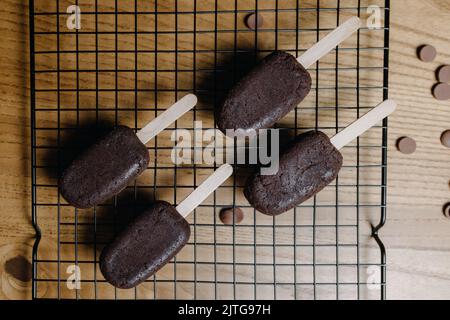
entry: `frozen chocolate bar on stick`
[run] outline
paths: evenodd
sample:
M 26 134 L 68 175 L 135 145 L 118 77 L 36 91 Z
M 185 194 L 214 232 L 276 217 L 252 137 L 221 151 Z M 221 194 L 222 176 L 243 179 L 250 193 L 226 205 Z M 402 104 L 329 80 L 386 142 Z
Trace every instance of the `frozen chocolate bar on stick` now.
M 127 289 L 135 287 L 153 275 L 171 260 L 188 242 L 190 235 L 190 227 L 185 218 L 199 205 L 232 175 L 233 169 L 229 164 L 225 164 L 216 171 L 179 205 L 175 207 L 166 202 L 158 202 L 151 208 L 140 215 L 109 245 L 104 249 L 100 257 L 100 269 L 106 280 L 115 287 Z
M 145 144 L 170 125 L 194 107 L 197 103 L 197 97 L 192 94 L 188 94 L 151 122 L 136 134 L 130 127 L 120 126 L 110 132 L 74 160 L 61 176 L 59 184 L 62 195 L 70 205 L 83 209 L 89 208 L 99 204 L 118 194 L 132 181 L 138 177 L 148 167 L 149 159 L 149 154 Z
M 266 57 L 230 91 L 220 109 L 216 114 L 216 118 L 219 129 L 225 133 L 227 129 L 244 132 L 272 127 L 278 121 L 299 105 L 309 93 L 311 89 L 311 77 L 307 69 L 350 36 L 362 26 L 359 17 L 353 17 L 344 23 L 319 42 L 297 59 L 287 52 L 277 51 Z
M 246 198 L 255 209 L 267 215 L 279 215 L 299 205 L 315 195 L 335 180 L 343 164 L 343 158 L 339 150 L 395 111 L 396 103 L 391 100 L 386 100 L 332 138 L 328 138 L 326 134 L 312 131 L 298 136 L 286 151 L 280 157 L 278 174 L 270 176 L 266 176 L 256 173 L 248 179 L 244 191 Z

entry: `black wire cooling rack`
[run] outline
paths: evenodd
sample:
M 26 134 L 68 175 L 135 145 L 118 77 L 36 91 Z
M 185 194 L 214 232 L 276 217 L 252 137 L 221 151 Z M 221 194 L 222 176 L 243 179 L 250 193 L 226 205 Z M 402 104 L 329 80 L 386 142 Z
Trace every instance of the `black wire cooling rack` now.
M 241 195 L 246 167 L 238 168 L 236 175 L 191 215 L 192 236 L 188 245 L 171 263 L 138 288 L 130 290 L 117 290 L 105 282 L 98 268 L 98 257 L 102 248 L 126 222 L 156 199 L 177 203 L 217 167 L 204 165 L 176 166 L 169 161 L 173 143 L 169 138 L 175 128 L 194 132 L 194 121 L 203 120 L 203 130 L 215 127 L 213 111 L 231 83 L 260 58 L 278 48 L 299 55 L 325 34 L 352 15 L 366 17 L 368 11 L 379 13 L 382 24 L 374 29 L 364 28 L 312 68 L 313 90 L 308 98 L 278 125 L 288 134 L 297 134 L 310 129 L 320 129 L 332 135 L 388 96 L 389 0 L 159 0 L 30 0 L 32 139 L 32 219 L 38 235 L 33 252 L 33 298 L 108 299 L 384 299 L 386 295 L 386 252 L 378 233 L 386 220 L 387 120 L 344 150 L 345 163 L 338 180 L 313 199 L 284 215 L 274 218 L 265 217 L 251 208 Z M 147 172 L 115 199 L 92 210 L 77 210 L 67 205 L 58 193 L 57 179 L 67 162 L 103 130 L 121 123 L 138 129 L 187 92 L 196 93 L 201 101 L 196 108 L 147 145 L 152 159 Z M 219 209 L 233 206 L 243 208 L 246 217 L 240 225 L 224 226 L 218 218 Z M 255 12 L 264 18 L 263 27 L 251 31 L 244 25 L 245 16 Z M 81 29 L 70 29 L 67 20 L 75 12 L 67 9 L 73 5 L 79 6 L 81 13 Z M 74 274 L 80 274 L 79 285 L 74 287 Z

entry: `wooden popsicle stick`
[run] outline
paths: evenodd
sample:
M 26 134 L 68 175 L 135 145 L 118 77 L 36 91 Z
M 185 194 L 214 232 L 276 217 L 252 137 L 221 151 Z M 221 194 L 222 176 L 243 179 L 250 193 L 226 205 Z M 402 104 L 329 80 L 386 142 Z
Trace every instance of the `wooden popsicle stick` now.
M 233 171 L 233 167 L 228 164 L 224 164 L 218 169 L 209 177 L 195 190 L 184 200 L 176 207 L 176 210 L 185 218 L 207 198 L 211 194 L 220 186 L 232 175 Z
M 368 130 L 374 126 L 379 122 L 394 112 L 397 106 L 396 102 L 392 100 L 386 100 L 347 127 L 332 138 L 330 140 L 333 145 L 339 150 Z
M 298 58 L 297 60 L 306 70 L 315 63 L 349 37 L 361 27 L 361 20 L 357 17 L 353 17 L 348 20 L 333 31 Z
M 137 133 L 139 140 L 144 144 L 148 143 L 152 139 L 170 125 L 190 110 L 195 107 L 198 101 L 197 97 L 193 94 L 188 94 L 178 101 L 163 113 L 155 119 L 148 124 Z

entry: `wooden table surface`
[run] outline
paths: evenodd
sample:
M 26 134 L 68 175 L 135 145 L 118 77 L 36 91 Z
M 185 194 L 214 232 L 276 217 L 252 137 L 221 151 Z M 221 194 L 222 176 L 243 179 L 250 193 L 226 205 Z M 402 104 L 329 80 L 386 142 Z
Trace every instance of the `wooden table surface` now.
M 443 216 L 442 209 L 445 203 L 450 202 L 450 167 L 448 163 L 449 150 L 440 145 L 440 134 L 449 128 L 450 102 L 437 102 L 429 91 L 436 81 L 434 71 L 442 64 L 450 63 L 450 47 L 448 43 L 450 11 L 450 3 L 445 0 L 392 0 L 391 18 L 390 75 L 390 97 L 398 101 L 399 108 L 396 114 L 389 119 L 389 159 L 388 222 L 380 234 L 387 248 L 388 266 L 387 291 L 389 299 L 450 299 L 450 221 Z M 28 41 L 28 1 L 4 0 L 0 9 L 1 26 L 0 59 L 0 137 L 0 295 L 1 299 L 23 299 L 31 297 L 30 272 L 31 247 L 34 241 L 34 232 L 30 222 L 31 203 L 30 198 L 30 131 Z M 422 63 L 415 56 L 416 47 L 425 43 L 433 44 L 440 53 L 434 63 Z M 395 142 L 401 136 L 410 136 L 418 142 L 416 154 L 406 156 L 396 151 Z

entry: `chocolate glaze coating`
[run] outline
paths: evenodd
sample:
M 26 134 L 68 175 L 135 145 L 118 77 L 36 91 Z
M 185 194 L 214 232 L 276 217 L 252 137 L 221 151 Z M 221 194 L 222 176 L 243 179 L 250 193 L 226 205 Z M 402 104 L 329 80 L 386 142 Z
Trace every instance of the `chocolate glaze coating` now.
M 219 129 L 225 132 L 226 129 L 232 129 L 236 130 L 241 129 L 246 130 L 253 129 L 255 130 L 272 127 L 275 123 L 286 115 L 297 106 L 309 94 L 311 87 L 311 77 L 307 70 L 290 54 L 282 51 L 276 51 L 268 56 L 236 85 L 229 93 L 216 116 Z
M 117 288 L 129 289 L 138 285 L 150 277 L 170 261 L 186 244 L 190 236 L 190 227 L 186 220 L 181 216 L 173 206 L 166 202 L 156 202 L 154 206 L 140 215 L 109 245 L 103 250 L 100 259 L 100 269 L 106 280 Z
M 78 208 L 89 208 L 101 203 L 116 195 L 126 187 L 128 183 L 136 178 L 148 167 L 149 159 L 149 155 L 148 151 L 138 138 L 132 129 L 121 125 L 109 133 L 78 157 L 71 164 L 63 173 L 60 180 L 60 187 L 61 193 L 68 203 Z
M 324 133 L 318 132 L 308 132 L 297 137 L 290 147 L 280 157 L 280 165 L 278 173 L 272 176 L 263 176 L 259 174 L 259 171 L 248 179 L 244 192 L 245 196 L 251 205 L 259 211 L 268 215 L 277 215 L 285 212 L 299 205 L 319 192 L 334 180 L 337 176 L 342 166 L 343 160 L 341 153 L 332 145 L 329 139 Z

